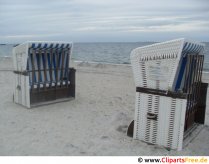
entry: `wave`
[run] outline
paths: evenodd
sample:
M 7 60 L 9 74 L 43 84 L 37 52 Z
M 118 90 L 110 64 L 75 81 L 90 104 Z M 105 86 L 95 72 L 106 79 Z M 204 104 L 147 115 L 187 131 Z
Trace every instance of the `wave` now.
M 0 58 L 7 58 L 12 59 L 12 56 L 0 56 Z

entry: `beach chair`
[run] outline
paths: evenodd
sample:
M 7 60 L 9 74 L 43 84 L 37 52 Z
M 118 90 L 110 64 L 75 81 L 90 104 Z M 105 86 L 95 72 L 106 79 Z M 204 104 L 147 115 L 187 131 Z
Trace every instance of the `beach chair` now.
M 136 88 L 135 113 L 134 121 L 130 125 L 128 131 L 128 135 L 133 135 L 133 138 L 144 141 L 148 143 L 155 144 L 171 149 L 181 150 L 185 136 L 195 125 L 195 121 L 199 111 L 199 103 L 201 96 L 201 80 L 204 56 L 203 57 L 204 44 L 193 42 L 183 39 L 175 40 L 159 43 L 137 48 L 132 51 L 130 56 Z
M 13 48 L 13 52 L 14 74 L 15 78 L 14 93 L 14 102 L 20 104 L 29 108 L 36 106 L 41 105 L 63 101 L 66 101 L 70 99 L 75 98 L 75 68 L 69 68 L 70 58 L 72 47 L 72 43 L 50 42 L 27 42 L 17 46 Z

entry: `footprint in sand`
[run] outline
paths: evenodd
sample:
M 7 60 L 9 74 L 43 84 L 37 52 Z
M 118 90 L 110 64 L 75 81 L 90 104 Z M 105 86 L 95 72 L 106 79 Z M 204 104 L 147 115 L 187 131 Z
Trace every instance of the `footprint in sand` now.
M 122 125 L 118 126 L 118 128 L 116 130 L 123 133 L 126 133 L 128 126 L 129 125 Z

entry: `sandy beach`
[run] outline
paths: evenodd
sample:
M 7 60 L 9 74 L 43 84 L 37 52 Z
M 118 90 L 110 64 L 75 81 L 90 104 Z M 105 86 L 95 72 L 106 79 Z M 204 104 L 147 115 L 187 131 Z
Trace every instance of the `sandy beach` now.
M 169 151 L 154 145 L 150 145 L 140 141 L 134 140 L 126 135 L 127 127 L 134 117 L 135 87 L 130 65 L 116 65 L 92 63 L 80 62 L 75 62 L 70 65 L 77 69 L 76 76 L 76 99 L 71 101 L 54 104 L 28 109 L 13 103 L 13 85 L 14 81 L 12 72 L 13 68 L 12 62 L 9 58 L 0 60 L 0 82 L 1 86 L 0 99 L 0 155 L 65 155 L 69 156 L 76 155 L 84 156 L 115 155 L 125 156 L 132 155 L 136 156 L 145 155 L 209 155 L 209 126 L 203 126 L 199 132 L 187 146 L 181 151 Z

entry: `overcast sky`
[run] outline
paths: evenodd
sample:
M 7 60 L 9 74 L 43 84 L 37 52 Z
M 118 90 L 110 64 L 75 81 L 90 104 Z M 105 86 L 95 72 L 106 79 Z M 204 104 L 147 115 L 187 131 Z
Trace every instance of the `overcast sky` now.
M 204 41 L 209 41 L 209 0 L 0 0 L 0 43 L 15 43 L 30 40 L 57 40 L 78 42 L 117 41 L 121 42 L 132 41 L 161 41 L 175 38 L 184 37 L 195 40 Z

